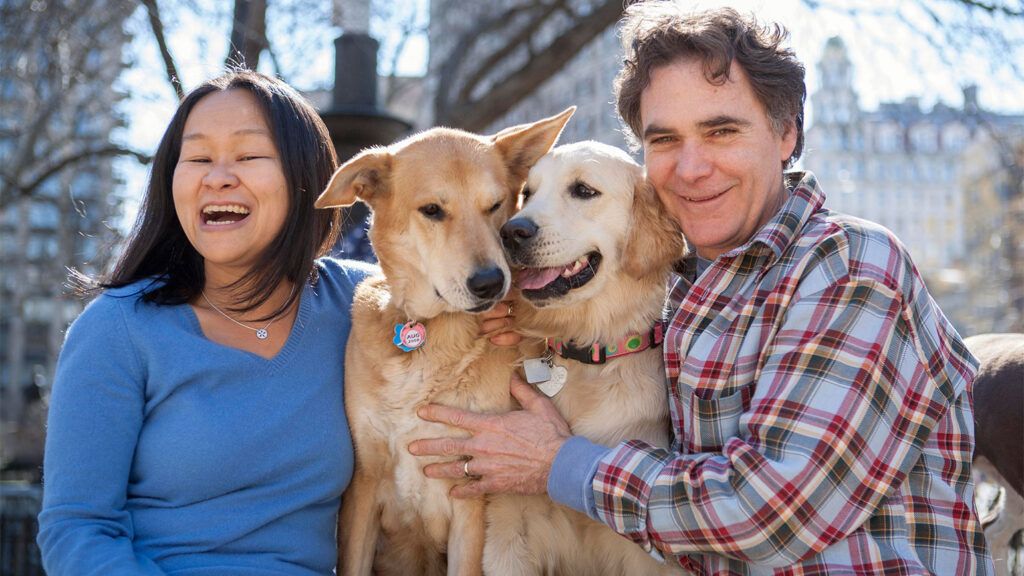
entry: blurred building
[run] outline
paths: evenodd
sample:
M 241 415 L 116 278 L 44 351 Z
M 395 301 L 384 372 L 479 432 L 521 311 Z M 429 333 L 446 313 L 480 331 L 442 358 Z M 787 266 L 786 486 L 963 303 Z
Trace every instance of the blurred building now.
M 43 402 L 35 402 L 47 393 L 66 328 L 83 307 L 83 301 L 69 294 L 67 283 L 69 267 L 93 275 L 106 265 L 115 233 L 110 223 L 120 214 L 120 197 L 114 192 L 124 188 L 113 167 L 113 155 L 86 155 L 83 150 L 107 146 L 122 120 L 113 110 L 121 96 L 113 86 L 123 67 L 122 50 L 128 38 L 118 20 L 105 11 L 73 13 L 62 5 L 23 23 L 27 27 L 46 28 L 49 19 L 63 30 L 61 53 L 36 45 L 14 24 L 0 35 L 0 52 L 5 53 L 0 81 L 0 163 L 7 177 L 19 175 L 22 185 L 54 170 L 25 196 L 6 179 L 0 180 L 0 195 L 4 200 L 0 214 L 0 398 L 0 468 L 20 467 L 36 475 L 41 457 Z M 60 169 L 53 159 L 82 156 Z M 104 42 L 94 42 L 94 34 L 104 34 Z M 55 36 L 38 39 L 56 44 Z
M 877 110 L 862 110 L 853 83 L 853 69 L 843 41 L 837 37 L 829 39 L 818 65 L 820 86 L 811 97 L 815 123 L 807 129 L 803 166 L 815 172 L 827 195 L 827 208 L 877 222 L 892 231 L 908 248 L 916 264 L 942 308 L 962 332 L 969 333 L 995 331 L 1007 317 L 1007 284 L 994 281 L 1009 272 L 996 273 L 998 265 L 977 248 L 991 243 L 993 234 L 1000 236 L 1006 195 L 996 173 L 1013 165 L 1010 155 L 997 153 L 998 146 L 1024 129 L 1024 116 L 993 113 L 979 108 L 976 87 L 964 87 L 962 107 L 955 108 L 940 102 L 924 111 L 915 96 L 896 103 L 882 103 Z M 972 288 L 973 278 L 986 280 L 983 289 Z
M 983 332 L 1024 332 L 1024 177 L 1024 129 L 995 138 L 987 134 L 980 137 L 964 153 L 961 188 L 964 192 L 964 247 L 966 255 L 964 289 L 971 298 L 963 320 L 965 332 L 973 334 Z

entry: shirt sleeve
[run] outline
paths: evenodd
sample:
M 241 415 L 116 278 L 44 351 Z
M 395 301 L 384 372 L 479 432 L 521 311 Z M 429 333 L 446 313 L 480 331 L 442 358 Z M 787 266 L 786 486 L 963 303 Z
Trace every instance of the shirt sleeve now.
M 763 364 L 748 409 L 737 408 L 736 432 L 724 441 L 722 452 L 682 455 L 634 441 L 621 444 L 600 461 L 592 486 L 598 519 L 646 548 L 677 556 L 690 553 L 711 552 L 754 563 L 782 567 L 799 562 L 849 535 L 869 518 L 892 487 L 899 486 L 919 458 L 929 434 L 962 389 L 943 377 L 935 357 L 926 358 L 915 338 L 915 327 L 897 290 L 875 280 L 855 280 L 845 276 L 809 294 L 795 296 L 776 334 L 762 351 Z
M 566 441 L 556 455 L 549 474 L 547 488 L 549 496 L 556 502 L 574 509 L 596 519 L 596 509 L 590 488 L 600 460 L 610 452 L 609 448 L 592 442 L 582 436 L 573 436 Z
M 37 539 L 47 573 L 52 576 L 125 574 L 154 575 L 163 573 L 150 559 L 136 554 L 133 548 L 133 529 L 130 513 L 126 511 L 127 489 L 135 448 L 142 424 L 145 383 L 145 375 L 128 335 L 122 309 L 114 298 L 101 295 L 70 327 L 59 359 L 50 402 L 44 462 L 44 495 Z

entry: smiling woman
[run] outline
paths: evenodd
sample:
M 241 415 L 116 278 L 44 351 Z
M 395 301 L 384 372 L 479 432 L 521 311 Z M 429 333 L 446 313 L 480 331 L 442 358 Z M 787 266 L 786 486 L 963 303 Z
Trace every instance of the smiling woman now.
M 372 270 L 364 265 L 323 258 L 337 237 L 338 211 L 312 209 L 337 164 L 332 145 L 319 116 L 295 91 L 280 81 L 251 71 L 235 71 L 202 84 L 182 101 L 158 148 L 140 217 L 111 276 L 86 287 L 100 293 L 69 329 L 53 384 L 44 467 L 45 485 L 38 540 L 48 574 L 320 574 L 331 573 L 336 561 L 336 510 L 352 472 L 352 447 L 342 400 L 344 353 L 354 286 Z

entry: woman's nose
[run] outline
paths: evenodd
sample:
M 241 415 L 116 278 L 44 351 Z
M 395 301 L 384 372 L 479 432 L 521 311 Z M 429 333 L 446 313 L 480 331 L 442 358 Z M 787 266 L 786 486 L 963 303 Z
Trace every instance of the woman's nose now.
M 221 162 L 212 162 L 209 169 L 203 178 L 204 185 L 214 189 L 221 189 L 235 187 L 238 183 L 238 179 L 229 163 Z

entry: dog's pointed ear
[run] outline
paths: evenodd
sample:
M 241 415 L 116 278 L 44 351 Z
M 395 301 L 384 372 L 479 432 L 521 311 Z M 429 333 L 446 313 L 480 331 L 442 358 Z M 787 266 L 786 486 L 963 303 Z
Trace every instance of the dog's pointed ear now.
M 684 255 L 686 244 L 676 219 L 665 208 L 654 189 L 643 176 L 639 176 L 635 184 L 630 226 L 623 252 L 623 272 L 638 279 L 653 272 L 665 270 Z
M 505 129 L 492 136 L 492 140 L 502 155 L 514 178 L 521 183 L 526 180 L 530 168 L 553 147 L 570 117 L 574 114 L 577 107 L 573 106 L 556 115 L 528 124 L 514 126 Z
M 336 170 L 323 193 L 319 196 L 315 203 L 315 208 L 325 208 L 352 205 L 358 198 L 370 203 L 385 190 L 392 156 L 386 147 L 372 147 L 361 152 Z

